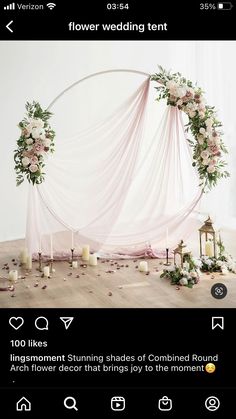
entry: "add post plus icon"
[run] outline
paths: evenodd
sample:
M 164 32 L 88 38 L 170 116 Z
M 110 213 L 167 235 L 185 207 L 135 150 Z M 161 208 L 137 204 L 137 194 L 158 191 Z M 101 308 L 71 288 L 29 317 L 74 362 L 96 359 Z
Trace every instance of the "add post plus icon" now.
M 66 331 L 70 326 L 71 324 L 74 319 L 74 317 L 60 317 L 61 320 L 64 324 Z

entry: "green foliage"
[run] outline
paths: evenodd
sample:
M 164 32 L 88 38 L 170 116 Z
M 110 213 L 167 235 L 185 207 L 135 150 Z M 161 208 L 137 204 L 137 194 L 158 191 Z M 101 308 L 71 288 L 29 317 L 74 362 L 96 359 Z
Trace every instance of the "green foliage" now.
M 45 174 L 43 170 L 45 163 L 44 164 L 45 156 L 49 153 L 53 153 L 54 151 L 55 143 L 54 145 L 55 132 L 49 125 L 48 121 L 53 114 L 47 110 L 43 110 L 41 106 L 38 102 L 33 101 L 33 103 L 26 102 L 26 115 L 18 125 L 21 131 L 21 134 L 17 141 L 17 148 L 14 152 L 14 157 L 16 176 L 16 183 L 18 187 L 26 178 L 32 185 L 43 183 Z M 35 138 L 32 131 L 37 127 L 37 123 L 39 123 L 39 129 L 40 133 L 39 138 Z M 29 162 L 28 164 L 23 164 L 23 158 L 28 158 Z
M 191 133 L 193 140 L 188 138 L 187 141 L 192 149 L 193 157 L 193 167 L 195 167 L 198 173 L 199 179 L 199 184 L 204 192 L 210 190 L 215 187 L 219 179 L 225 178 L 229 177 L 229 172 L 224 170 L 226 163 L 222 158 L 222 153 L 227 153 L 228 151 L 221 138 L 219 146 L 220 152 L 220 156 L 217 155 L 217 163 L 214 164 L 214 171 L 210 171 L 208 168 L 208 164 L 204 164 L 204 160 L 201 156 L 201 152 L 209 149 L 207 138 L 208 133 L 206 132 L 203 143 L 198 141 L 198 137 L 202 129 L 207 130 L 206 120 L 212 119 L 212 133 L 222 136 L 223 132 L 218 129 L 223 125 L 218 119 L 214 106 L 204 105 L 202 103 L 202 110 L 200 107 L 200 103 L 203 96 L 204 92 L 201 88 L 184 77 L 178 72 L 173 73 L 164 69 L 163 67 L 159 66 L 159 72 L 151 76 L 151 81 L 156 81 L 159 85 L 155 88 L 158 93 L 156 100 L 159 101 L 165 99 L 168 105 L 177 107 L 188 115 L 189 121 L 186 125 L 186 132 Z M 188 93 L 188 96 L 180 97 L 173 95 L 166 84 L 171 81 L 175 82 L 178 87 L 184 87 Z M 211 150 L 211 157 L 214 158 L 215 154 Z M 192 112 L 188 106 L 192 106 L 193 110 Z

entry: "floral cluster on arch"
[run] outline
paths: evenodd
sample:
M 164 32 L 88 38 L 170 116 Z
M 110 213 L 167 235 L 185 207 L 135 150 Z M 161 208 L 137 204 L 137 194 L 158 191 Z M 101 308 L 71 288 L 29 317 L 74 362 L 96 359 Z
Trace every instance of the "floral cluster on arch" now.
M 188 115 L 189 121 L 186 127 L 186 132 L 192 132 L 193 139 L 188 139 L 190 145 L 193 149 L 193 166 L 196 166 L 199 175 L 200 185 L 204 191 L 211 188 L 216 185 L 219 179 L 224 177 L 228 177 L 229 173 L 225 170 L 226 163 L 223 157 L 227 150 L 222 139 L 223 133 L 221 130 L 222 124 L 218 119 L 214 106 L 207 106 L 203 90 L 185 78 L 179 73 L 172 73 L 168 72 L 159 66 L 160 72 L 151 76 L 151 80 L 157 81 L 160 85 L 156 88 L 158 92 L 157 100 L 166 99 L 168 105 L 177 107 Z
M 21 134 L 17 142 L 18 148 L 14 151 L 14 155 L 17 186 L 23 182 L 25 177 L 33 184 L 39 184 L 43 182 L 45 173 L 44 174 L 45 158 L 49 153 L 54 153 L 54 141 L 55 133 L 49 125 L 48 121 L 52 114 L 48 110 L 43 110 L 38 102 L 34 102 L 31 104 L 27 102 L 26 107 L 27 115 L 19 124 Z

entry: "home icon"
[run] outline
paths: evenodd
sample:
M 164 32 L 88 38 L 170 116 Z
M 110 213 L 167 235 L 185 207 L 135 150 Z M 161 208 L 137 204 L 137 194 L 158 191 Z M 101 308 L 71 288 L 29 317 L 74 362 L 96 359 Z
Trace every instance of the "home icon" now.
M 24 397 L 22 397 L 16 404 L 16 411 L 31 411 L 31 402 Z

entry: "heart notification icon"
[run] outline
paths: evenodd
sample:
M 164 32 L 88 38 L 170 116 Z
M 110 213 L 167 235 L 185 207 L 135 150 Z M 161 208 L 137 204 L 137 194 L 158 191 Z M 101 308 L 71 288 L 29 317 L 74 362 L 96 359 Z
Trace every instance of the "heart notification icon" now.
M 14 328 L 16 330 L 17 330 L 23 325 L 24 321 L 25 320 L 21 317 L 11 317 L 9 320 L 9 322 L 10 326 Z

